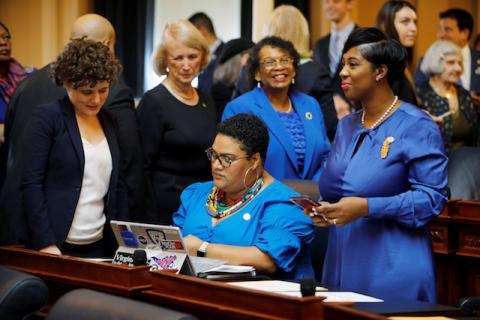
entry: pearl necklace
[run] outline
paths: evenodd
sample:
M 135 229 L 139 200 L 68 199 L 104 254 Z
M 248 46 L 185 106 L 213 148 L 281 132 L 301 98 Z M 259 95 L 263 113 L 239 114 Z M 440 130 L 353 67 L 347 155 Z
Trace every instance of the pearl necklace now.
M 287 111 L 278 111 L 278 110 L 274 108 L 277 112 L 285 113 L 289 113 L 291 112 L 293 108 L 290 98 L 288 98 L 289 108 L 288 107 Z
M 395 105 L 398 100 L 398 96 L 394 96 L 394 100 L 385 112 L 370 128 L 370 129 L 374 129 L 375 128 L 382 123 L 390 112 L 391 112 Z M 365 127 L 365 111 L 362 112 L 361 122 L 363 127 Z

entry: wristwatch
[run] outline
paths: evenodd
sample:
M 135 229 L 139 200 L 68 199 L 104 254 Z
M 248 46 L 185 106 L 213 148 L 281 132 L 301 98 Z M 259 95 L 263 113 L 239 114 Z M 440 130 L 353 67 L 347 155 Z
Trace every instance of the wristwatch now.
M 200 246 L 197 251 L 197 256 L 200 257 L 206 257 L 206 251 L 209 244 L 208 242 L 204 241 Z

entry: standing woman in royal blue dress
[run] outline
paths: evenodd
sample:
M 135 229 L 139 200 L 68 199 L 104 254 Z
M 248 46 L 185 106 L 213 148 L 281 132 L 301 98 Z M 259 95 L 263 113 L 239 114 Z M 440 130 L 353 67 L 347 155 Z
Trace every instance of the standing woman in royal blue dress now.
M 429 116 L 415 106 L 399 100 L 393 93 L 391 85 L 404 71 L 406 51 L 397 41 L 388 39 L 384 33 L 374 28 L 359 28 L 350 35 L 344 47 L 343 60 L 344 65 L 340 73 L 343 89 L 348 98 L 361 104 L 363 109 L 342 119 L 339 123 L 335 140 L 320 182 L 321 196 L 325 202 L 308 213 L 318 226 L 329 226 L 329 239 L 322 280 L 324 285 L 342 287 L 381 295 L 386 294 L 406 299 L 434 302 L 436 298 L 435 275 L 431 245 L 427 223 L 442 211 L 446 201 L 447 161 L 440 132 Z

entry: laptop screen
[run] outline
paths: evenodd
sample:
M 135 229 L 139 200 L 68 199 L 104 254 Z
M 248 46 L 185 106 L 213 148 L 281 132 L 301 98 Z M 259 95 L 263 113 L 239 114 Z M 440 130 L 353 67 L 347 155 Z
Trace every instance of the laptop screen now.
M 168 226 L 119 221 L 111 220 L 111 226 L 119 247 L 127 247 L 137 249 L 146 249 L 187 253 L 187 251 L 184 245 L 182 235 L 180 229 L 174 226 Z

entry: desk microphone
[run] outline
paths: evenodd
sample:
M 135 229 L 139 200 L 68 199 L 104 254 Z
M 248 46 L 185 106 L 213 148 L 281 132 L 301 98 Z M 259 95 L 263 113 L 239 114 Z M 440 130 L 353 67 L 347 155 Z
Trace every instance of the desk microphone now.
M 303 298 L 304 297 L 311 296 L 315 296 L 316 288 L 316 283 L 314 279 L 310 278 L 302 278 L 300 282 L 300 290 Z
M 146 251 L 141 249 L 138 249 L 134 251 L 133 256 L 133 265 L 136 266 L 142 266 L 147 264 L 147 258 Z

